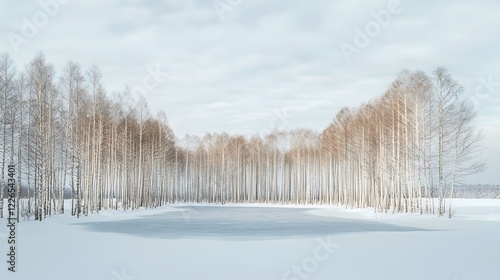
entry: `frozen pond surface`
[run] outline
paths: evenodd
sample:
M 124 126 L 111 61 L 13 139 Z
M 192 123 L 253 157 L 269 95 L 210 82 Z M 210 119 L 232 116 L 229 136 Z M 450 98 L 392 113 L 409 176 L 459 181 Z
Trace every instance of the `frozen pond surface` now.
M 310 213 L 314 208 L 255 207 L 211 206 L 177 206 L 178 211 L 167 211 L 163 213 L 130 219 L 104 222 L 95 222 L 83 223 L 82 225 L 93 231 L 125 234 L 149 238 L 176 239 L 194 238 L 199 239 L 232 239 L 243 240 L 290 238 L 307 238 L 324 235 L 330 235 L 347 233 L 380 232 L 424 231 L 428 229 L 387 224 L 382 222 L 319 216 Z
M 363 280 L 367 279 L 404 280 L 466 280 L 470 279 L 499 280 L 500 243 L 497 238 L 500 231 L 500 200 L 458 200 L 454 201 L 456 213 L 453 218 L 415 214 L 376 214 L 373 209 L 352 210 L 341 207 L 319 206 L 290 206 L 234 204 L 228 205 L 169 205 L 161 208 L 130 211 L 108 209 L 77 219 L 71 215 L 71 200 L 66 201 L 66 214 L 54 216 L 43 221 L 24 221 L 18 224 L 18 243 L 19 268 L 17 273 L 8 272 L 6 262 L 0 272 L 0 279 L 17 280 L 47 279 L 54 280 L 132 280 L 178 279 L 239 280 L 295 280 L 309 279 L 329 280 L 336 279 Z M 0 251 L 7 254 L 7 227 L 3 225 L 0 229 Z M 294 273 L 297 268 L 308 275 Z

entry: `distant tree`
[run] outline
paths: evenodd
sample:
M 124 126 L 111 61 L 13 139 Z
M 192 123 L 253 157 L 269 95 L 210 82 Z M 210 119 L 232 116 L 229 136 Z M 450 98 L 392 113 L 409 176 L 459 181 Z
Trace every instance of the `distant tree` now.
M 15 119 L 15 115 L 17 107 L 15 103 L 17 94 L 16 89 L 16 81 L 15 79 L 16 71 L 14 67 L 14 63 L 7 53 L 2 53 L 0 56 L 0 80 L 1 104 L 0 113 L 1 117 L 0 121 L 1 129 L 1 141 L 0 145 L 1 165 L 0 170 L 1 174 L 0 183 L 0 218 L 3 218 L 4 192 L 6 179 L 5 174 L 6 176 L 7 152 L 9 149 L 9 139 L 11 139 L 11 149 L 13 149 L 13 134 L 15 123 L 13 122 Z M 12 128 L 12 133 L 7 132 L 9 127 Z M 13 155 L 11 150 L 10 155 L 11 160 Z

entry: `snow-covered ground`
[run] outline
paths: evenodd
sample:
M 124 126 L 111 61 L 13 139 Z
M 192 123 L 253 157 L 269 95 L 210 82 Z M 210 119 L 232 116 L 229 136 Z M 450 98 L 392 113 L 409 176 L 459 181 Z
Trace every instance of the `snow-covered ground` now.
M 42 222 L 26 221 L 18 224 L 16 273 L 8 272 L 6 260 L 0 264 L 0 280 L 6 279 L 131 280 L 172 279 L 229 279 L 233 280 L 298 279 L 422 279 L 431 280 L 500 279 L 500 200 L 476 199 L 454 199 L 455 214 L 453 219 L 428 215 L 408 214 L 377 214 L 372 209 L 350 210 L 336 207 L 308 206 L 225 205 L 221 206 L 199 205 L 179 205 L 133 212 L 108 210 L 79 219 L 66 215 L 55 216 Z M 7 260 L 7 223 L 4 218 L 0 227 L 0 252 Z

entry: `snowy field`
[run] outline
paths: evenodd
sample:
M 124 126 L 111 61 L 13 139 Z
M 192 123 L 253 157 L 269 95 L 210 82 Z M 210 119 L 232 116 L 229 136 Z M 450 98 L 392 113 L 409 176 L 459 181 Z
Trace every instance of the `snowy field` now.
M 18 224 L 17 241 L 18 247 L 16 273 L 7 272 L 7 262 L 1 261 L 0 280 L 31 279 L 91 280 L 212 279 L 251 280 L 310 279 L 406 279 L 475 280 L 500 279 L 500 200 L 488 199 L 458 199 L 454 202 L 455 214 L 453 219 L 428 215 L 408 214 L 378 214 L 371 210 L 348 210 L 336 207 L 312 206 L 225 205 L 221 206 L 197 205 L 178 205 L 149 210 L 131 212 L 108 210 L 79 219 L 66 215 L 52 217 L 42 222 L 26 221 Z M 0 228 L 0 251 L 6 260 L 7 248 L 7 228 L 5 218 Z

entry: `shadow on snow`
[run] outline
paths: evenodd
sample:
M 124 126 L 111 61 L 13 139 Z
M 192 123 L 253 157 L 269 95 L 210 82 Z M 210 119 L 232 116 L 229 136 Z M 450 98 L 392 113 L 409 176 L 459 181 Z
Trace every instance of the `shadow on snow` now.
M 377 232 L 428 231 L 425 229 L 393 225 L 378 222 L 332 217 L 325 217 L 307 214 L 307 212 L 315 208 L 289 208 L 255 207 L 209 206 L 173 206 L 182 211 L 174 212 L 168 212 L 126 220 L 84 223 L 80 224 L 93 231 L 125 234 L 149 238 L 172 239 L 184 239 L 245 240 L 295 238 L 308 238 L 328 235 L 352 233 Z

